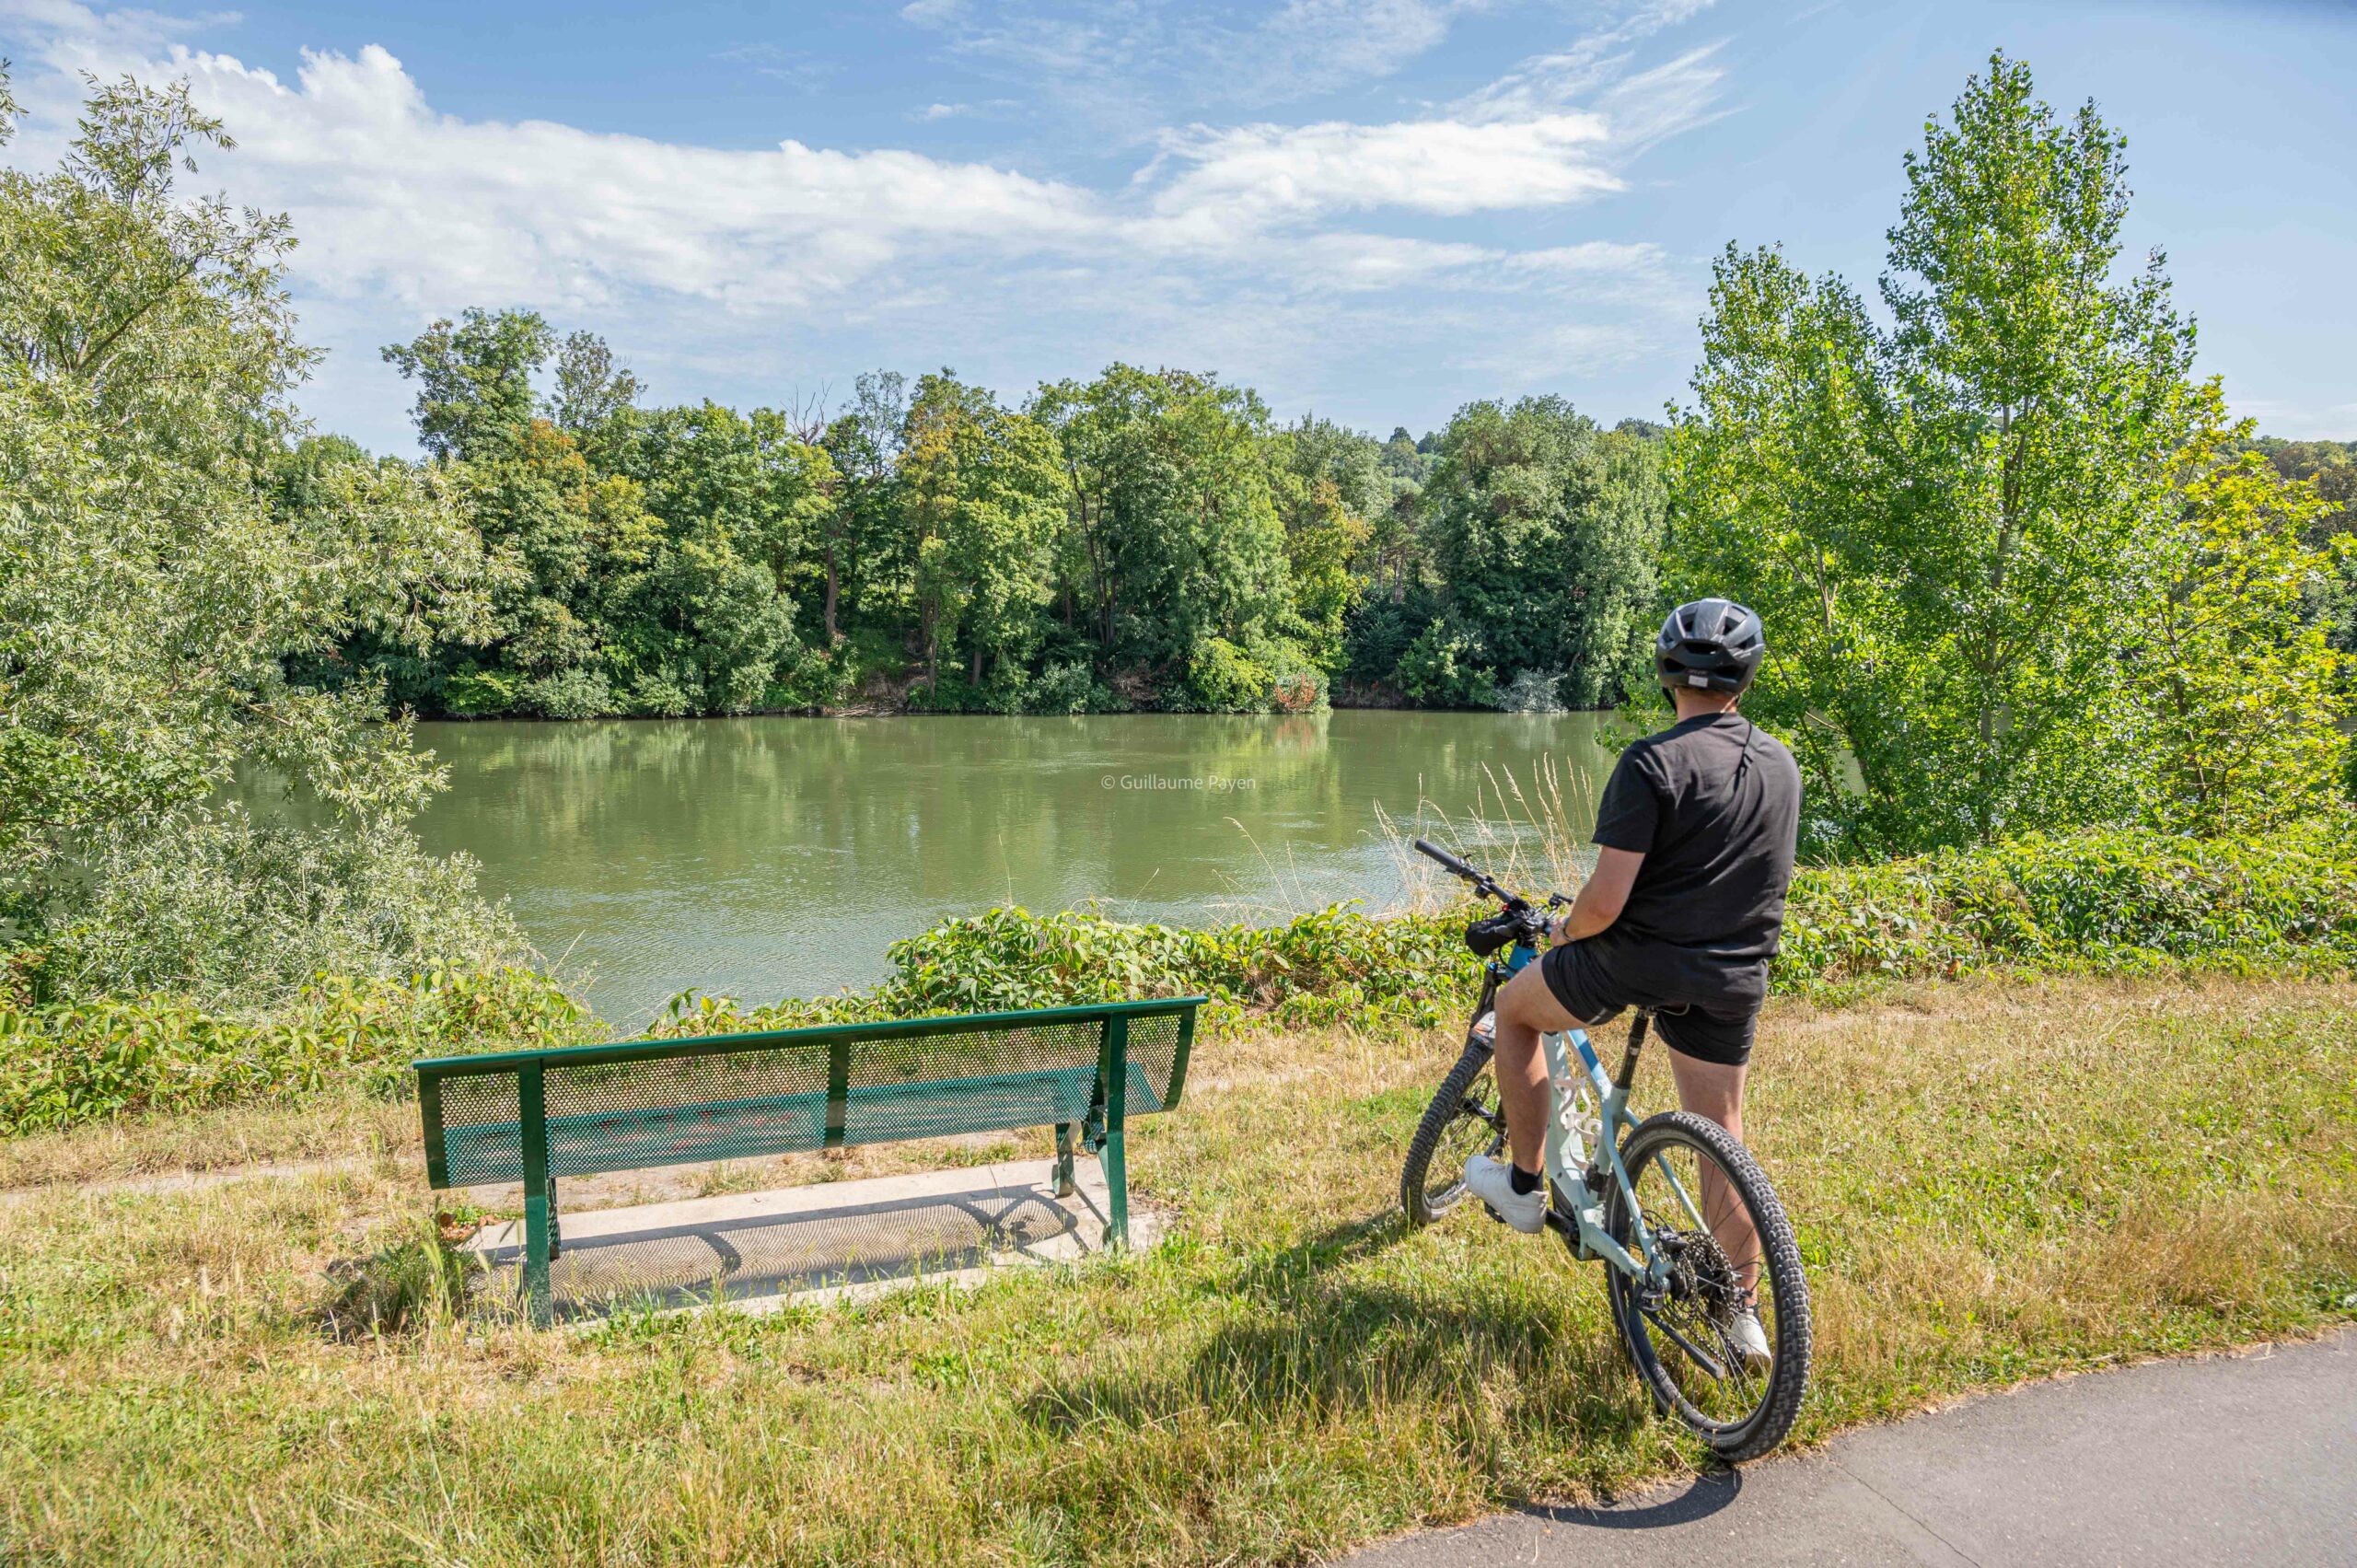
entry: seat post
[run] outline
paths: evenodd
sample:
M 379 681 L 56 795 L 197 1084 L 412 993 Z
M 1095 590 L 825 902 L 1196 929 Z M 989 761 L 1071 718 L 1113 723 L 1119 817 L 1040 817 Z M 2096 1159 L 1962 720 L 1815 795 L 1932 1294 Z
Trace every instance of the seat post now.
M 1651 1009 L 1640 1007 L 1634 1011 L 1628 1035 L 1623 1056 L 1615 1082 L 1617 1087 L 1626 1094 L 1632 1086 L 1642 1047 L 1647 1033 L 1652 1016 Z

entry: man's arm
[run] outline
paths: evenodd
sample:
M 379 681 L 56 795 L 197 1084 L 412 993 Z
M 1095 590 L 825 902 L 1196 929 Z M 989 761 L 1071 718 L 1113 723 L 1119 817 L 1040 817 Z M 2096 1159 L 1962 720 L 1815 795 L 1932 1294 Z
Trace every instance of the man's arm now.
M 1597 865 L 1577 894 L 1571 909 L 1555 925 L 1552 937 L 1556 942 L 1573 941 L 1591 936 L 1610 927 L 1620 918 L 1645 854 L 1606 847 L 1600 849 Z

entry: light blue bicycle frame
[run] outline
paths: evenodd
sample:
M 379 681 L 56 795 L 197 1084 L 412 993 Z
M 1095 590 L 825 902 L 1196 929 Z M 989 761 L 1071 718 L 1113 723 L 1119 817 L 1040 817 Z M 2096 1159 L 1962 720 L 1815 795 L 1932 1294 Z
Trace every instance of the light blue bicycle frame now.
M 1622 1132 L 1637 1122 L 1626 1105 L 1627 1097 L 1606 1072 L 1584 1029 L 1542 1035 L 1541 1043 L 1549 1080 L 1550 1115 L 1543 1148 L 1543 1167 L 1555 1189 L 1574 1205 L 1571 1216 L 1577 1223 L 1574 1254 L 1584 1260 L 1601 1259 L 1628 1274 L 1659 1281 L 1667 1277 L 1668 1259 L 1655 1245 L 1617 1147 Z M 1586 1175 L 1592 1161 L 1604 1177 L 1625 1192 L 1636 1257 L 1605 1230 L 1603 1195 L 1591 1189 Z M 1591 1115 L 1584 1102 L 1591 1098 L 1598 1109 Z
M 1541 1035 L 1541 1046 L 1549 1084 L 1550 1111 L 1543 1148 L 1543 1167 L 1555 1191 L 1574 1205 L 1569 1217 L 1577 1224 L 1573 1251 L 1582 1260 L 1601 1260 L 1627 1274 L 1659 1283 L 1666 1281 L 1672 1262 L 1655 1244 L 1618 1148 L 1623 1132 L 1638 1124 L 1625 1092 L 1606 1071 L 1584 1028 Z M 1626 1199 L 1635 1255 L 1605 1230 L 1603 1195 L 1589 1186 L 1587 1173 L 1592 1164 Z M 1708 1232 L 1698 1205 L 1666 1161 L 1657 1161 L 1662 1176 L 1694 1229 Z M 1535 958 L 1535 950 L 1516 945 L 1505 967 L 1510 975 Z M 1550 1215 L 1560 1225 L 1560 1209 Z

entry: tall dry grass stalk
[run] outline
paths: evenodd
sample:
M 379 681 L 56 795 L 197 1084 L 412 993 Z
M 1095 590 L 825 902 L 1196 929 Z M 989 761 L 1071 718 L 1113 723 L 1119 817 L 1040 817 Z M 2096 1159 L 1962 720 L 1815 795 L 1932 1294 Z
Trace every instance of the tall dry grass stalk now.
M 1471 804 L 1457 812 L 1421 796 L 1411 824 L 1403 826 L 1378 803 L 1375 811 L 1402 889 L 1394 912 L 1429 912 L 1462 900 L 1464 888 L 1411 848 L 1414 838 L 1422 837 L 1479 866 L 1505 887 L 1531 895 L 1574 892 L 1595 864 L 1595 848 L 1585 842 L 1587 826 L 1595 821 L 1596 801 L 1594 784 L 1584 772 L 1567 771 L 1550 754 L 1531 764 L 1527 781 L 1510 771 L 1483 767 L 1483 779 Z

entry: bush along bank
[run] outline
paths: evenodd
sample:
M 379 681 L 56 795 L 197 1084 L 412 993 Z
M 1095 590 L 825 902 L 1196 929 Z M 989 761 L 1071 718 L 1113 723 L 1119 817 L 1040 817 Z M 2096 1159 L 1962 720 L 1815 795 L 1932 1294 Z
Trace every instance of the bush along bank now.
M 417 1056 L 575 1043 L 596 1034 L 595 1021 L 552 980 L 528 971 L 503 969 L 482 972 L 436 972 L 401 981 L 316 977 L 284 1007 L 267 1016 L 247 1016 L 204 1009 L 178 997 L 157 996 L 35 1006 L 0 1005 L 0 1136 L 50 1130 L 132 1113 L 189 1111 L 234 1101 L 303 1095 L 330 1089 L 393 1092 L 404 1083 L 407 1064 Z
M 2119 830 L 2037 837 L 1870 865 L 1802 868 L 1795 874 L 1775 991 L 1831 1001 L 1876 983 L 1994 970 L 2142 973 L 2197 967 L 2235 972 L 2343 970 L 2357 965 L 2357 854 L 2339 825 L 2247 843 Z M 1129 924 L 1082 912 L 1042 915 L 1010 907 L 947 920 L 889 948 L 892 974 L 868 990 L 746 1010 L 725 998 L 681 999 L 659 1029 L 683 1033 L 1198 993 L 1212 997 L 1214 1025 L 1434 1027 L 1460 1014 L 1479 984 L 1478 964 L 1459 940 L 1470 907 L 1381 918 L 1334 906 L 1276 926 L 1192 929 Z
M 2039 837 L 1870 865 L 1802 868 L 1795 878 L 1774 990 L 1830 1002 L 1885 982 L 1984 972 L 2342 972 L 2357 967 L 2357 855 L 2343 830 L 2317 829 L 2247 843 L 2122 831 Z M 1478 966 L 1459 939 L 1468 906 L 1384 918 L 1334 906 L 1278 925 L 1185 929 L 1006 907 L 946 920 L 888 948 L 891 973 L 867 989 L 751 1007 L 724 997 L 681 997 L 653 1032 L 694 1034 L 1195 993 L 1209 995 L 1212 1028 L 1434 1028 L 1458 1018 L 1479 984 Z M 0 1134 L 332 1087 L 398 1090 L 413 1056 L 581 1042 L 603 1030 L 551 980 L 508 970 L 424 977 L 410 982 L 315 981 L 286 1009 L 264 1018 L 223 1015 L 164 997 L 42 1008 L 0 1005 Z

